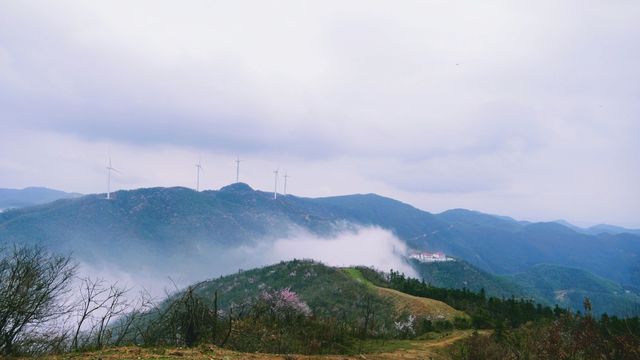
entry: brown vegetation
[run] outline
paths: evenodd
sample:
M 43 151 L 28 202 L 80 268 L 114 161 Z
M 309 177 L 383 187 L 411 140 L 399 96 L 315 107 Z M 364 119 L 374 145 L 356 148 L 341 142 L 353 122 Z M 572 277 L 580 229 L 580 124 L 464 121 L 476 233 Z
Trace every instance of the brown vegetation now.
M 376 290 L 379 294 L 392 300 L 396 308 L 400 312 L 406 312 L 420 318 L 421 317 L 434 321 L 452 321 L 456 318 L 465 318 L 469 317 L 464 312 L 459 311 L 440 301 L 406 294 L 389 288 L 376 287 Z

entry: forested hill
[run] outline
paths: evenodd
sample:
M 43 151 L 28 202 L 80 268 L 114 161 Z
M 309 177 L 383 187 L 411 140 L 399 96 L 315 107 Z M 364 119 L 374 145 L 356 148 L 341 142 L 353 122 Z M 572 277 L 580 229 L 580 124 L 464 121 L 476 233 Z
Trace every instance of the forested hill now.
M 0 242 L 4 244 L 16 242 L 45 244 L 56 249 L 71 250 L 79 257 L 88 256 L 107 257 L 118 249 L 115 259 L 119 260 L 123 251 L 181 254 L 201 253 L 203 245 L 228 248 L 288 236 L 292 230 L 301 228 L 318 235 L 329 236 L 354 224 L 373 225 L 390 230 L 411 247 L 418 250 L 441 251 L 465 260 L 491 273 L 510 274 L 526 271 L 534 265 L 545 263 L 581 268 L 619 283 L 640 286 L 640 237 L 629 234 L 609 234 L 591 235 L 579 233 L 558 223 L 531 223 L 460 209 L 432 214 L 398 201 L 373 194 L 362 194 L 312 199 L 286 195 L 273 200 L 273 194 L 254 190 L 245 184 L 239 183 L 214 191 L 197 192 L 186 188 L 150 188 L 116 192 L 109 202 L 102 194 L 59 200 L 48 204 L 0 212 Z
M 369 303 L 377 308 L 381 319 L 391 320 L 396 307 L 395 299 L 383 296 L 386 295 L 378 291 L 376 286 L 363 280 L 356 269 L 330 267 L 318 262 L 307 260 L 294 260 L 254 269 L 244 271 L 199 283 L 194 286 L 195 293 L 210 303 L 214 299 L 216 291 L 218 298 L 218 307 L 227 308 L 233 304 L 241 304 L 249 298 L 255 298 L 265 292 L 288 289 L 298 294 L 302 300 L 306 302 L 316 316 L 340 318 L 355 320 L 362 312 L 362 307 Z M 466 315 L 442 303 L 434 302 L 432 307 L 437 307 L 442 312 L 437 316 L 431 316 L 430 320 L 453 321 L 456 316 L 465 318 Z M 414 313 L 415 316 L 421 316 L 421 313 Z
M 467 289 L 477 292 L 482 290 L 489 296 L 504 298 L 516 297 L 532 299 L 542 304 L 553 306 L 557 304 L 563 308 L 569 308 L 575 311 L 582 310 L 584 299 L 589 298 L 592 304 L 593 312 L 597 314 L 614 314 L 620 316 L 636 316 L 640 314 L 640 297 L 635 289 L 624 287 L 609 280 L 579 269 L 555 265 L 543 264 L 536 265 L 524 272 L 511 275 L 495 275 L 484 271 L 462 260 L 446 262 L 420 263 L 414 260 L 412 264 L 420 276 L 425 282 L 434 286 L 444 288 Z
M 114 333 L 127 331 L 123 338 L 153 346 L 183 338 L 188 345 L 206 341 L 248 352 L 347 353 L 354 352 L 357 338 L 400 338 L 440 330 L 451 331 L 455 325 L 467 329 L 471 324 L 471 318 L 465 313 L 437 300 L 412 296 L 387 287 L 379 287 L 366 280 L 357 269 L 329 267 L 311 260 L 293 260 L 229 275 L 195 284 L 177 292 L 147 311 L 131 314 L 113 328 Z

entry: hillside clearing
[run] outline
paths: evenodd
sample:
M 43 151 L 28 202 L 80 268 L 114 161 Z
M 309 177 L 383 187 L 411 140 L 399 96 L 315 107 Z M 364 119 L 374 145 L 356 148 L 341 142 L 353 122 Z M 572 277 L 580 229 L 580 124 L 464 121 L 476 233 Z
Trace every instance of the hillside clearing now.
M 392 300 L 396 308 L 400 312 L 407 312 L 418 317 L 424 317 L 433 321 L 448 320 L 453 321 L 456 317 L 464 318 L 468 317 L 464 312 L 456 310 L 450 306 L 440 301 L 426 298 L 418 297 L 400 292 L 396 290 L 375 286 L 376 290 L 379 294 Z

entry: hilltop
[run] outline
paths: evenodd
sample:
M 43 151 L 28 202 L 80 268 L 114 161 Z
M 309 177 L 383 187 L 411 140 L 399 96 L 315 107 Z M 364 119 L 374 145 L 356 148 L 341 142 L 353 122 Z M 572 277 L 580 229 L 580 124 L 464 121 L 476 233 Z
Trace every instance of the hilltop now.
M 134 313 L 113 328 L 113 334 L 132 342 L 150 344 L 181 343 L 185 337 L 192 336 L 195 343 L 205 341 L 245 352 L 273 352 L 298 351 L 304 353 L 352 353 L 357 350 L 358 339 L 399 339 L 417 336 L 440 330 L 467 329 L 470 325 L 470 316 L 441 301 L 407 294 L 386 286 L 378 286 L 365 279 L 360 269 L 330 267 L 311 260 L 294 260 L 238 273 L 194 284 L 173 294 L 144 313 Z M 203 322 L 193 321 L 192 313 L 202 317 Z M 131 326 L 121 326 L 131 319 Z M 180 325 L 187 321 L 191 325 Z M 224 322 L 218 319 L 227 317 Z
M 390 289 L 374 285 L 367 281 L 362 281 L 362 277 L 357 274 L 359 270 L 330 267 L 311 260 L 294 260 L 241 272 L 198 283 L 194 291 L 205 299 L 214 299 L 214 293 L 218 292 L 219 306 L 225 308 L 232 304 L 239 304 L 245 299 L 255 297 L 266 291 L 286 288 L 296 292 L 310 307 L 316 316 L 331 317 L 346 317 L 359 316 L 366 301 L 370 301 L 374 307 L 379 308 L 378 315 L 387 321 L 393 318 L 395 314 L 405 312 L 434 321 L 453 321 L 455 317 L 465 317 L 466 315 L 439 301 L 426 299 L 415 312 L 412 307 L 405 307 L 406 303 L 414 300 L 412 296 L 400 293 L 393 296 L 388 296 Z

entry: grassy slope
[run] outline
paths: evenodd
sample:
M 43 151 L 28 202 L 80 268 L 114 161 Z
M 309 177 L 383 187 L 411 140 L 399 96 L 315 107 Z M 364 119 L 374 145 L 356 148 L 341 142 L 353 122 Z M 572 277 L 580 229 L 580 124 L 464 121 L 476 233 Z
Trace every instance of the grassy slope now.
M 409 295 L 392 289 L 376 287 L 379 294 L 391 300 L 399 312 L 407 312 L 419 317 L 424 317 L 431 320 L 452 320 L 457 317 L 466 317 L 465 313 L 454 309 L 450 306 L 440 301 Z
M 391 289 L 377 286 L 365 279 L 362 273 L 357 269 L 352 268 L 348 268 L 343 271 L 359 282 L 374 290 L 383 297 L 391 300 L 398 312 L 406 312 L 414 315 L 418 317 L 425 317 L 431 320 L 452 320 L 457 317 L 466 317 L 465 313 L 457 310 L 442 302 L 436 300 L 418 297 L 407 294 Z

